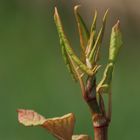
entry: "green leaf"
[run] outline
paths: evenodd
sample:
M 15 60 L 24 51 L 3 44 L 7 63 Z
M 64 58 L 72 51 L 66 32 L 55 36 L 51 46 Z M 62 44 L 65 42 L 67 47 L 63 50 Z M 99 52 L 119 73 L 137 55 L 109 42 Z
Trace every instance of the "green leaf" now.
M 104 33 L 106 22 L 108 11 L 109 10 L 107 10 L 104 15 L 103 20 L 103 24 L 98 34 L 94 45 L 89 56 L 89 59 L 91 63 L 96 63 L 98 61 L 99 53 L 99 52 L 101 45 Z
M 78 76 L 76 70 L 76 66 L 75 68 L 71 59 L 70 59 L 68 54 L 67 53 L 64 45 L 62 41 L 60 44 L 61 44 L 62 52 L 63 57 L 66 65 L 69 71 L 72 75 L 72 78 L 76 81 L 78 81 Z
M 92 75 L 94 74 L 92 70 L 87 67 L 76 55 L 71 47 L 69 42 L 64 33 L 60 18 L 58 14 L 56 7 L 55 10 L 54 19 L 56 24 L 60 39 L 61 43 L 60 41 L 61 45 L 62 45 L 64 46 L 67 53 L 69 57 L 73 61 L 76 66 L 80 68 L 80 70 L 86 73 L 91 76 Z M 66 59 L 67 56 L 66 55 L 64 59 Z
M 97 92 L 100 93 L 108 93 L 109 92 L 112 80 L 112 75 L 114 67 L 114 64 L 112 63 L 108 63 L 104 71 L 102 80 L 100 82 L 97 87 Z
M 79 32 L 80 40 L 80 41 L 82 52 L 84 56 L 83 57 L 85 56 L 85 51 L 89 37 L 89 32 L 86 25 L 84 21 L 80 15 L 78 11 L 78 8 L 81 6 L 79 5 L 75 6 L 74 9 L 75 16 L 77 23 Z
M 70 45 L 68 39 L 67 39 L 65 34 L 64 33 L 60 18 L 58 14 L 57 10 L 55 7 L 54 21 L 55 19 L 56 26 L 59 34 L 60 42 L 62 53 L 63 58 L 67 67 L 69 71 L 72 75 L 72 76 L 75 80 L 76 82 L 78 80 L 75 68 L 74 68 L 67 52 L 66 49 L 68 46 L 70 49 Z
M 92 70 L 89 68 L 81 61 L 80 60 L 77 56 L 73 54 L 73 52 L 71 48 L 66 48 L 67 52 L 74 62 L 80 69 L 82 71 L 86 73 L 87 75 L 92 76 L 94 74 Z
M 93 21 L 91 27 L 91 31 L 89 32 L 92 32 L 96 30 L 96 26 L 97 18 L 97 10 L 95 10 Z
M 96 33 L 96 29 L 97 15 L 97 11 L 95 11 L 95 12 L 92 25 L 91 27 L 90 36 L 88 42 L 88 44 L 86 50 L 86 57 L 88 57 L 90 53 L 95 42 L 95 40 L 96 36 L 95 38 Z
M 118 20 L 117 23 L 113 26 L 111 34 L 110 46 L 109 51 L 109 61 L 104 71 L 103 77 L 101 81 L 98 85 L 97 88 L 97 92 L 100 92 L 109 93 L 111 85 L 112 79 L 112 75 L 116 60 L 118 56 L 120 48 L 121 48 L 122 44 L 122 36 L 120 30 L 120 23 Z
M 123 43 L 122 40 L 122 35 L 120 29 L 120 24 L 119 19 L 112 29 L 110 42 L 109 55 L 109 61 L 110 61 L 114 63 L 116 62 L 120 49 Z

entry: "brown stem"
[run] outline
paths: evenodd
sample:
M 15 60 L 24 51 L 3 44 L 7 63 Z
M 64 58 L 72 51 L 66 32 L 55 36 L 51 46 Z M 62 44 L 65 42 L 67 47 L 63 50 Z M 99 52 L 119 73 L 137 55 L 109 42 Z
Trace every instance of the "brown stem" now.
M 107 118 L 106 117 L 105 113 L 102 108 L 104 106 L 99 105 L 98 100 L 97 102 L 96 87 L 96 81 L 95 77 L 89 77 L 87 81 L 86 80 L 86 84 L 84 98 L 88 105 L 91 111 L 92 117 L 93 126 L 94 130 L 94 140 L 107 140 L 108 126 L 109 122 Z M 102 103 L 103 105 L 103 101 L 102 99 Z
M 107 118 L 109 122 L 111 122 L 112 108 L 112 95 L 111 88 L 108 96 L 108 107 Z
M 108 125 L 109 125 L 108 121 L 106 117 L 100 114 L 97 114 L 93 116 L 93 120 L 94 134 L 94 140 L 107 140 L 108 139 L 107 134 L 108 136 Z
M 94 128 L 94 140 L 107 140 L 108 138 L 107 133 L 108 129 L 107 125 L 106 127 L 96 128 Z
M 101 114 L 101 111 L 97 101 L 96 94 L 96 81 L 95 77 L 89 77 L 87 81 L 86 82 L 85 93 L 84 98 L 88 105 L 91 111 L 92 115 L 99 114 Z

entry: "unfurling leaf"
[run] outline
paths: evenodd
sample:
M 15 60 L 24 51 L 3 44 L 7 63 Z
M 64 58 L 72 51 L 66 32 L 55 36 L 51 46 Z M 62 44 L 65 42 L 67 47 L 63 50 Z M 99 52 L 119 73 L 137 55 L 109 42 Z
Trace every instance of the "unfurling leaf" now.
M 34 111 L 33 110 L 29 110 L 19 109 L 18 112 L 18 119 L 20 123 L 26 126 L 41 126 L 45 128 L 53 135 L 58 139 L 61 140 L 70 140 L 72 139 L 73 129 L 74 131 L 75 118 L 73 113 L 70 113 L 61 117 L 47 119 L 42 116 Z
M 95 10 L 93 21 L 91 27 L 91 31 L 89 32 L 92 32 L 96 30 L 96 26 L 97 18 L 97 10 Z
M 123 43 L 122 42 L 122 35 L 120 29 L 120 24 L 119 19 L 112 29 L 110 42 L 109 55 L 109 61 L 110 61 L 114 63 L 116 62 L 117 57 L 119 53 L 119 51 Z
M 109 61 L 105 69 L 102 80 L 101 81 L 98 85 L 97 87 L 97 91 L 100 92 L 108 93 L 110 89 L 112 79 L 112 75 L 115 63 L 117 59 L 119 52 L 120 49 L 122 45 L 122 36 L 120 30 L 120 23 L 118 20 L 117 23 L 113 26 L 111 36 L 110 42 L 109 55 Z
M 65 63 L 66 64 L 69 71 L 72 75 L 72 76 L 75 80 L 76 82 L 78 80 L 77 75 L 75 69 L 71 63 L 72 63 L 69 58 L 69 55 L 66 50 L 67 47 L 71 48 L 68 40 L 64 32 L 60 18 L 56 7 L 55 10 L 54 18 L 58 32 L 60 40 L 60 42 L 62 53 Z
M 74 11 L 77 23 L 79 32 L 80 40 L 80 41 L 82 52 L 84 56 L 82 57 L 85 57 L 85 51 L 87 44 L 87 42 L 89 38 L 89 32 L 85 23 L 84 22 L 84 21 L 80 15 L 78 11 L 78 8 L 81 6 L 79 5 L 78 5 L 74 7 Z
M 69 56 L 66 51 L 65 48 L 65 47 L 61 42 L 62 53 L 65 63 L 69 71 L 72 75 L 73 79 L 76 81 L 78 81 L 78 76 L 76 71 L 76 67 L 74 67 L 73 63 L 69 57 Z
M 97 11 L 95 11 L 95 12 L 92 25 L 91 28 L 90 35 L 87 46 L 86 51 L 86 56 L 88 57 L 90 53 L 95 42 L 96 36 L 95 38 L 96 34 L 96 29 L 97 15 Z
M 65 59 L 64 57 L 65 61 L 68 55 L 70 59 L 71 57 L 71 59 L 76 66 L 80 68 L 79 69 L 83 72 L 86 73 L 91 76 L 94 74 L 92 70 L 87 67 L 76 55 L 71 47 L 69 42 L 64 33 L 64 32 L 61 22 L 57 9 L 55 7 L 55 11 L 54 18 L 56 24 L 60 39 L 60 42 L 62 46 L 63 47 L 65 48 L 67 55 L 65 55 Z M 71 64 L 70 62 L 69 64 Z M 72 65 L 71 67 L 73 67 Z
M 97 87 L 97 92 L 104 93 L 108 93 L 110 89 L 112 79 L 112 75 L 114 67 L 113 63 L 109 63 L 106 67 L 104 71 L 102 80 L 100 82 Z
M 99 52 L 101 45 L 104 33 L 106 22 L 108 11 L 109 10 L 107 10 L 104 15 L 103 20 L 103 24 L 98 34 L 94 45 L 90 53 L 89 58 L 90 62 L 94 63 L 95 61 L 95 64 L 98 60 L 99 54 Z
M 87 135 L 86 135 L 80 134 L 82 135 L 74 135 L 72 136 L 72 140 L 91 140 L 91 138 Z

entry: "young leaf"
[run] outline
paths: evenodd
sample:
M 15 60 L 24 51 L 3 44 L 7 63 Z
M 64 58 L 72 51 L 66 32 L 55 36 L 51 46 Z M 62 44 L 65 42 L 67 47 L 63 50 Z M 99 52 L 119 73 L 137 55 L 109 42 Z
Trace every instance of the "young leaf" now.
M 60 39 L 60 43 L 62 52 L 63 60 L 64 58 L 65 64 L 66 64 L 69 71 L 72 75 L 72 76 L 75 80 L 76 82 L 78 80 L 77 75 L 74 68 L 71 64 L 68 54 L 66 50 L 66 47 L 70 46 L 68 39 L 67 39 L 65 34 L 64 33 L 60 18 L 58 14 L 56 7 L 55 9 L 54 19 L 56 24 L 56 25 L 59 35 Z
M 119 51 L 123 43 L 122 42 L 122 35 L 120 29 L 120 24 L 119 19 L 112 29 L 110 42 L 109 55 L 109 61 L 113 62 L 114 63 L 115 63 L 119 53 Z
M 84 21 L 80 15 L 78 11 L 78 8 L 81 6 L 79 5 L 78 5 L 74 7 L 74 11 L 77 23 L 79 32 L 80 40 L 81 47 L 82 51 L 83 57 L 85 57 L 85 51 L 88 39 L 89 39 L 89 32 L 87 28 L 85 23 L 84 22 Z
M 113 26 L 111 34 L 110 44 L 109 53 L 109 62 L 106 67 L 104 72 L 103 77 L 101 81 L 98 85 L 97 88 L 97 92 L 101 92 L 108 93 L 110 90 L 111 83 L 112 79 L 112 75 L 115 63 L 119 53 L 119 51 L 122 45 L 122 36 L 120 30 L 120 23 L 118 20 L 117 23 Z
M 110 88 L 112 79 L 112 75 L 114 67 L 113 63 L 109 63 L 106 67 L 104 71 L 102 80 L 100 82 L 97 87 L 97 92 L 100 93 L 108 93 Z
M 70 140 L 72 139 L 73 129 L 74 131 L 75 118 L 73 113 L 70 113 L 61 117 L 47 119 L 42 116 L 34 111 L 33 110 L 29 110 L 19 109 L 18 112 L 18 119 L 20 123 L 26 126 L 41 126 L 45 128 L 53 135 L 58 139 L 61 140 Z
M 82 71 L 86 73 L 91 76 L 92 75 L 94 74 L 91 69 L 88 68 L 76 55 L 71 47 L 69 42 L 68 41 L 68 40 L 65 35 L 63 29 L 59 15 L 56 8 L 55 7 L 55 11 L 54 18 L 57 28 L 61 42 L 64 46 L 66 51 L 69 56 L 70 57 L 71 57 L 73 61 L 80 69 Z
M 96 26 L 97 18 L 97 10 L 95 10 L 93 21 L 91 27 L 91 31 L 89 32 L 92 32 L 96 30 Z
M 82 134 L 80 135 L 74 135 L 72 136 L 72 140 L 91 140 L 91 138 L 87 135 Z
M 95 12 L 92 25 L 91 28 L 90 35 L 87 46 L 86 51 L 86 57 L 88 57 L 95 42 L 96 26 L 97 16 L 97 11 L 95 11 Z
M 104 33 L 106 22 L 108 11 L 109 10 L 107 10 L 104 15 L 103 20 L 103 24 L 99 32 L 94 45 L 89 56 L 89 60 L 92 62 L 93 62 L 97 63 L 95 62 L 97 61 L 99 56 L 99 52 L 101 45 Z
M 69 56 L 66 51 L 65 49 L 65 45 L 64 47 L 63 43 L 59 43 L 61 44 L 62 52 L 63 57 L 66 65 L 69 71 L 72 75 L 73 79 L 76 81 L 78 81 L 78 77 L 76 72 L 76 68 L 74 67 L 72 62 L 70 58 L 69 57 Z

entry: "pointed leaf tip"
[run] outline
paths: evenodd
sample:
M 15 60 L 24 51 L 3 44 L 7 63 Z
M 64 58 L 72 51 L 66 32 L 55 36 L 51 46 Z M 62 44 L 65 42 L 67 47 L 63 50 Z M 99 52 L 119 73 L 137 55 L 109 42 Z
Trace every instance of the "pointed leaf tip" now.
M 115 31 L 119 31 L 120 29 L 120 20 L 118 20 L 116 24 L 113 26 L 113 30 Z
M 55 11 L 54 14 L 57 15 L 58 14 L 57 7 L 55 7 L 54 10 Z
M 78 9 L 80 6 L 81 5 L 76 5 L 74 8 L 74 12 L 77 23 L 79 34 L 80 39 L 81 53 L 83 62 L 85 62 L 85 51 L 89 37 L 89 32 L 87 27 L 81 15 L 79 14 Z
M 109 9 L 107 9 L 104 15 L 103 20 L 103 21 L 106 20 L 108 13 L 109 13 Z
M 59 22 L 58 23 L 60 22 L 60 19 L 57 8 L 56 6 L 54 9 L 54 18 L 55 22 Z
M 78 9 L 79 7 L 80 9 L 81 5 L 76 5 L 74 8 L 75 11 L 79 10 Z
M 95 10 L 94 15 L 93 21 L 91 27 L 91 32 L 95 31 L 96 29 L 97 16 L 98 14 L 97 10 Z

